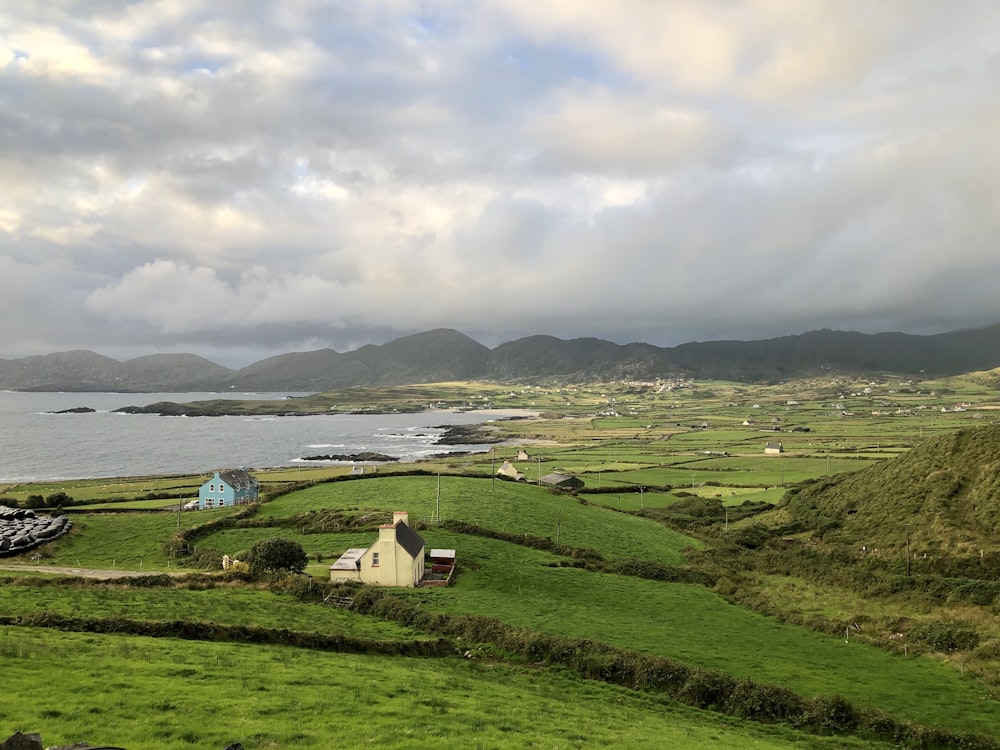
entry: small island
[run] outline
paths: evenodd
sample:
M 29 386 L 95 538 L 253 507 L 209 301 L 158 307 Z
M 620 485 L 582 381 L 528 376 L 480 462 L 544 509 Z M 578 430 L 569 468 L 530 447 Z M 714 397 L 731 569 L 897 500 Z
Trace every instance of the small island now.
M 399 461 L 399 458 L 376 452 L 360 452 L 353 454 L 331 454 L 308 456 L 302 458 L 303 461 L 338 461 L 361 462 L 394 462 Z

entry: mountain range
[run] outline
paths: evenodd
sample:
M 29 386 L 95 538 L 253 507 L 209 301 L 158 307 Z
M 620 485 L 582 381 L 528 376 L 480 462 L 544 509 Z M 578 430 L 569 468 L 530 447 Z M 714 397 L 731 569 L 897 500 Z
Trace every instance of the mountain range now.
M 941 377 L 1000 367 L 1000 324 L 987 327 L 925 336 L 900 333 L 869 334 L 824 330 L 762 340 L 693 342 L 670 348 L 641 343 L 621 345 L 595 338 L 561 339 L 540 334 L 504 343 L 492 349 L 453 329 L 438 329 L 343 353 L 330 349 L 276 355 L 235 371 L 193 354 L 158 354 L 122 361 L 84 350 L 0 360 L 0 389 L 46 391 L 175 392 L 235 390 L 246 391 L 331 391 L 357 386 L 382 386 L 478 379 L 525 382 L 542 381 L 576 382 L 683 377 L 721 379 L 744 382 L 770 382 L 822 374 L 869 375 L 884 373 L 922 377 Z

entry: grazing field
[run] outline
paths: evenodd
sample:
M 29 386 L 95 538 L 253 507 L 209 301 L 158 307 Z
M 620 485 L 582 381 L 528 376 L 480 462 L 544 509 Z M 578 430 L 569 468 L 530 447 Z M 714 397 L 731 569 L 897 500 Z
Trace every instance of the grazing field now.
M 827 750 L 881 746 L 849 738 L 824 738 L 728 718 L 722 723 L 717 716 L 602 683 L 582 681 L 561 673 L 474 660 L 394 658 L 315 652 L 288 647 L 194 642 L 121 635 L 99 636 L 24 628 L 0 628 L 0 654 L 4 662 L 5 698 L 0 705 L 0 725 L 40 730 L 46 744 L 64 744 L 84 740 L 93 745 L 109 743 L 135 750 L 161 750 L 165 747 L 217 750 L 237 741 L 249 749 L 316 750 L 375 747 L 420 750 L 437 744 L 467 748 L 562 748 L 607 746 L 641 748 L 790 750 L 805 747 Z
M 419 594 L 425 605 L 442 611 L 486 615 L 539 631 L 590 638 L 633 650 L 666 656 L 689 665 L 719 670 L 743 678 L 783 685 L 803 695 L 841 695 L 860 706 L 878 706 L 898 716 L 952 729 L 1000 734 L 1000 702 L 988 699 L 984 688 L 930 657 L 903 658 L 860 643 L 845 642 L 842 636 L 822 635 L 731 605 L 706 588 L 689 584 L 673 584 L 591 572 L 568 567 L 546 567 L 547 555 L 490 540 L 465 541 L 457 538 L 446 541 L 473 557 L 473 563 L 452 588 Z
M 551 565 L 558 563 L 560 556 L 500 541 L 442 531 L 431 526 L 421 530 L 428 547 L 457 548 L 464 571 L 453 588 L 420 593 L 427 605 L 443 612 L 488 615 L 538 631 L 585 637 L 764 682 L 784 685 L 804 695 L 842 695 L 859 705 L 879 706 L 899 716 L 957 730 L 1000 733 L 1000 704 L 984 699 L 983 690 L 948 666 L 925 657 L 906 660 L 858 643 L 814 633 L 735 607 L 701 586 L 663 583 Z M 470 478 L 448 477 L 442 481 L 442 507 L 450 507 L 453 516 L 494 530 L 557 538 L 565 545 L 594 548 L 608 560 L 638 558 L 669 565 L 681 562 L 681 550 L 692 541 L 649 520 L 589 505 L 532 486 Z M 374 478 L 321 484 L 264 504 L 260 518 L 276 520 L 331 508 L 349 509 L 358 514 L 406 506 L 417 516 L 434 510 L 429 498 L 437 489 L 436 477 L 415 476 Z M 294 528 L 247 527 L 226 529 L 199 540 L 199 545 L 234 553 L 277 533 L 302 544 L 308 554 L 332 557 L 350 546 L 368 546 L 375 532 L 302 533 Z M 939 696 L 949 695 L 946 708 Z
M 324 586 L 329 564 L 348 547 L 367 547 L 394 510 L 406 510 L 428 547 L 456 548 L 460 570 L 451 588 L 403 591 L 398 599 L 438 617 L 487 618 L 536 634 L 575 638 L 791 691 L 954 732 L 978 732 L 1000 741 L 999 685 L 982 665 L 998 652 L 992 578 L 960 580 L 978 600 L 950 599 L 933 580 L 911 581 L 877 559 L 851 579 L 855 539 L 817 511 L 813 527 L 793 515 L 794 497 L 808 498 L 808 481 L 856 475 L 955 429 L 989 420 L 1000 400 L 990 388 L 962 379 L 921 384 L 898 380 L 830 378 L 760 387 L 722 382 L 510 387 L 484 383 L 377 389 L 313 399 L 310 408 L 402 409 L 431 402 L 538 410 L 540 418 L 496 423 L 496 441 L 481 452 L 407 465 L 380 466 L 376 475 L 348 479 L 346 466 L 259 472 L 266 502 L 251 509 L 174 513 L 179 497 L 194 497 L 205 475 L 22 485 L 0 490 L 0 505 L 64 492 L 74 499 L 72 533 L 37 550 L 44 565 L 146 571 L 217 570 L 220 558 L 277 536 L 302 544 L 314 581 L 253 582 L 219 575 L 193 580 L 96 584 L 1 573 L 0 613 L 7 618 L 91 618 L 102 622 L 185 623 L 210 635 L 213 627 L 262 628 L 289 635 L 316 633 L 400 646 L 438 638 L 413 626 L 321 604 L 302 595 Z M 455 641 L 455 656 L 415 658 L 335 653 L 320 649 L 2 626 L 0 650 L 8 683 L 0 724 L 42 732 L 47 744 L 83 739 L 139 749 L 165 746 L 219 748 L 239 740 L 246 748 L 421 747 L 441 743 L 464 747 L 879 747 L 868 738 L 826 738 L 684 707 L 658 694 L 582 680 L 557 667 L 508 663 L 498 650 Z M 962 648 L 881 649 L 849 633 L 859 619 L 894 636 L 916 623 L 952 633 L 975 627 L 978 641 Z M 537 486 L 538 478 L 554 471 L 573 473 L 586 483 L 576 496 Z M 821 571 L 784 568 L 836 544 L 848 549 Z M 517 483 L 490 478 L 503 460 L 512 461 L 529 481 Z M 178 534 L 191 539 L 188 556 L 174 556 Z M 781 441 L 784 453 L 764 456 L 764 444 Z M 979 551 L 985 569 L 996 547 Z

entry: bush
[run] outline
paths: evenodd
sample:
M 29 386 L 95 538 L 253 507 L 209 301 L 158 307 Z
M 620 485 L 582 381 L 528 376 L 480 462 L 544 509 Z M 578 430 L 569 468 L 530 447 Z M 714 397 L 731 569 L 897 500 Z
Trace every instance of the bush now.
M 690 705 L 703 709 L 722 710 L 736 686 L 736 679 L 726 674 L 698 669 L 692 673 L 678 695 L 679 700 Z
M 51 494 L 45 498 L 45 506 L 49 508 L 54 508 L 67 506 L 73 504 L 73 498 L 69 496 L 64 492 L 57 492 L 52 494 Z
M 29 495 L 25 500 L 22 507 L 29 509 L 39 509 L 45 507 L 45 501 L 42 495 Z
M 308 559 L 302 546 L 296 542 L 277 537 L 272 537 L 256 543 L 247 551 L 246 560 L 252 574 L 256 576 L 283 571 L 299 573 L 304 571 L 308 563 Z
M 729 695 L 725 707 L 726 712 L 740 717 L 762 722 L 788 722 L 801 715 L 806 707 L 803 699 L 790 690 L 777 686 L 755 683 L 748 679 L 737 684 Z
M 765 526 L 761 524 L 754 524 L 737 530 L 730 535 L 730 540 L 737 545 L 750 549 L 756 549 L 765 545 L 773 536 L 773 532 Z
M 980 637 L 976 632 L 956 625 L 937 621 L 918 623 L 908 632 L 908 637 L 911 642 L 926 644 L 938 651 L 946 653 L 950 653 L 975 649 L 979 645 Z
M 806 713 L 806 723 L 816 732 L 822 734 L 841 734 L 853 732 L 859 726 L 859 714 L 852 704 L 840 696 L 816 697 L 809 702 Z

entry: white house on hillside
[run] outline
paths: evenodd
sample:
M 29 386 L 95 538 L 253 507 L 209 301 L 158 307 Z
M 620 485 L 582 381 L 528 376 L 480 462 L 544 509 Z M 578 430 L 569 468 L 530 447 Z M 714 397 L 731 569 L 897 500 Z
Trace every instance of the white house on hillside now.
M 330 581 L 357 581 L 368 584 L 387 586 L 414 587 L 419 584 L 425 573 L 425 542 L 408 524 L 408 512 L 398 511 L 393 513 L 393 523 L 380 526 L 378 539 L 368 548 L 349 548 L 330 568 Z

